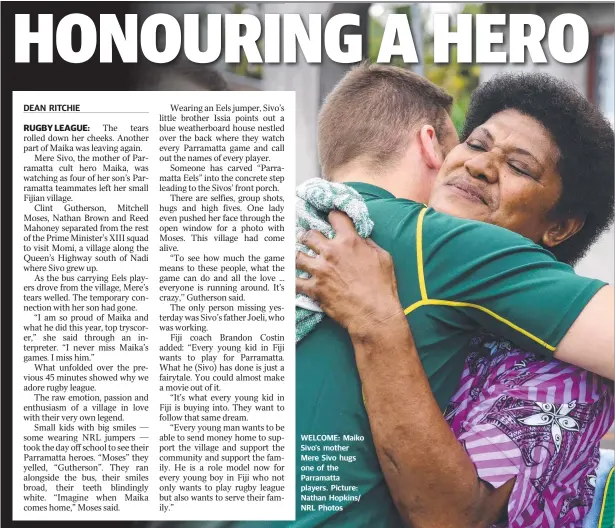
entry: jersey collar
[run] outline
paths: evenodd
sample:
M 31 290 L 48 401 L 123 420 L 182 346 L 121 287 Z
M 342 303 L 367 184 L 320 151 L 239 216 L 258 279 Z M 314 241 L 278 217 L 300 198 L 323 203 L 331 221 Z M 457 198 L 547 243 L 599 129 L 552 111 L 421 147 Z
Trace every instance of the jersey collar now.
M 395 199 L 394 195 L 384 189 L 367 183 L 359 182 L 345 182 L 346 185 L 348 185 L 363 195 L 369 195 L 373 197 L 379 198 L 390 199 Z

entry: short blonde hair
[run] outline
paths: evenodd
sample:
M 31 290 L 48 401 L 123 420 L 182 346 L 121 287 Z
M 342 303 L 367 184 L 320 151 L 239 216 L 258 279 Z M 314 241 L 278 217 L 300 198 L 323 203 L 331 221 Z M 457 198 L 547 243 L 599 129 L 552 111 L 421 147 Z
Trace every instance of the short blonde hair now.
M 439 139 L 445 136 L 445 120 L 453 101 L 450 95 L 426 79 L 406 69 L 364 62 L 347 73 L 327 98 L 321 109 L 319 116 L 318 142 L 319 158 L 324 177 L 328 179 L 333 171 L 360 156 L 373 164 L 375 168 L 381 168 L 396 161 L 408 145 L 409 133 L 419 125 L 428 124 L 433 126 Z

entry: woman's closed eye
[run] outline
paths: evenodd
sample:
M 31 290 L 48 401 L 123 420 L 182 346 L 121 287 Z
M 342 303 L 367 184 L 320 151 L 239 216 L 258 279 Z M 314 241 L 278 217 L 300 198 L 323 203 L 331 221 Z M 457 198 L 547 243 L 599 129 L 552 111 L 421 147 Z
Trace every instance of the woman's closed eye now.
M 534 175 L 535 174 L 531 171 L 526 167 L 518 163 L 511 163 L 509 162 L 508 164 L 511 169 L 515 172 L 521 175 L 529 177 L 536 180 L 539 179 Z
M 471 149 L 477 151 L 486 151 L 486 147 L 485 146 L 482 142 L 475 140 L 468 140 L 467 142 L 466 140 L 466 145 Z

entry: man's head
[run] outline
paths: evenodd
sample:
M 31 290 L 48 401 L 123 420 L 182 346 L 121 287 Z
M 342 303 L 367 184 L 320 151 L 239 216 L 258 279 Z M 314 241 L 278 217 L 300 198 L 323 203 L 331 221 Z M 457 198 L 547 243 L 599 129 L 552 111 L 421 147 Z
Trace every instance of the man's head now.
M 320 112 L 318 138 L 320 163 L 325 178 L 336 181 L 367 181 L 385 188 L 398 197 L 426 202 L 436 174 L 449 150 L 459 141 L 449 115 L 452 99 L 448 94 L 424 78 L 405 69 L 364 63 L 349 72 L 327 98 Z
M 462 136 L 462 143 L 452 150 L 439 172 L 429 203 L 436 209 L 455 216 L 476 219 L 495 224 L 517 232 L 550 249 L 559 260 L 573 264 L 583 255 L 613 219 L 614 169 L 614 133 L 609 123 L 596 108 L 569 84 L 544 74 L 504 74 L 496 77 L 480 86 L 473 94 Z

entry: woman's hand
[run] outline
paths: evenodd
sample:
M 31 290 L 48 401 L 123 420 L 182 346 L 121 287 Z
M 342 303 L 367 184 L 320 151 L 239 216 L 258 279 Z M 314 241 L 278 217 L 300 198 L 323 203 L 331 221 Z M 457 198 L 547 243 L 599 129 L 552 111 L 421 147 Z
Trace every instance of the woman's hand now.
M 302 242 L 316 252 L 317 257 L 311 257 L 301 252 L 296 254 L 296 267 L 312 275 L 309 279 L 296 278 L 296 291 L 304 294 L 318 301 L 325 313 L 356 336 L 369 333 L 376 327 L 392 318 L 404 315 L 398 296 L 392 258 L 387 252 L 368 239 L 363 239 L 357 234 L 350 218 L 344 213 L 335 211 L 329 214 L 329 221 L 337 234 L 332 241 L 317 231 L 309 231 L 304 235 Z

